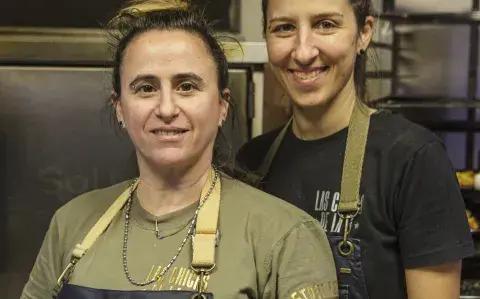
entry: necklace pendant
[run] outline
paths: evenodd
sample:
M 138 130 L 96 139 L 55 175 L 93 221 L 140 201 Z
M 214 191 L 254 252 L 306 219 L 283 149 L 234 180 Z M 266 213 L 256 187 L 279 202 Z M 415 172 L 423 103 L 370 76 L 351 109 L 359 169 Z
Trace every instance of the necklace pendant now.
M 164 238 L 164 236 L 162 236 L 158 230 L 156 230 L 155 235 L 158 240 L 160 240 Z
M 157 222 L 156 221 L 155 235 L 158 240 L 160 240 L 164 238 L 164 236 L 162 236 L 158 228 Z
M 158 226 L 158 222 L 156 218 L 155 223 L 155 235 L 158 240 L 163 239 L 163 238 L 160 233 Z

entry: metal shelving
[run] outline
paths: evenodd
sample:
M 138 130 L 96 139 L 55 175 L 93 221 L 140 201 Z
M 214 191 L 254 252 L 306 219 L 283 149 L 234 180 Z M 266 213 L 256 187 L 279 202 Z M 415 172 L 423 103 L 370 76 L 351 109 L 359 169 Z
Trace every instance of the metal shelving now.
M 418 25 L 427 24 L 441 24 L 464 25 L 469 24 L 476 25 L 480 25 L 480 13 L 477 11 L 473 11 L 469 13 L 438 13 L 434 14 L 418 13 L 413 14 L 401 13 L 395 13 L 389 12 L 380 14 L 378 18 L 388 21 L 394 22 L 397 24 L 414 24 Z
M 432 129 L 441 128 L 441 131 L 461 131 L 466 133 L 466 167 L 470 169 L 475 169 L 474 160 L 474 148 L 475 132 L 479 131 L 480 125 L 476 118 L 476 110 L 480 108 L 480 101 L 476 97 L 477 92 L 478 64 L 480 12 L 480 0 L 473 0 L 472 7 L 472 11 L 468 13 L 437 13 L 433 14 L 417 13 L 410 14 L 404 13 L 395 12 L 395 0 L 384 0 L 382 12 L 378 14 L 379 19 L 390 22 L 393 34 L 391 44 L 379 42 L 373 44 L 374 47 L 391 50 L 391 72 L 381 72 L 384 78 L 390 78 L 391 82 L 390 96 L 375 100 L 372 104 L 379 108 L 396 110 L 413 109 L 427 109 L 431 108 L 442 109 L 461 108 L 467 110 L 467 120 L 462 122 L 440 121 L 433 123 L 420 123 Z M 402 49 L 400 42 L 400 34 L 396 28 L 399 25 L 467 25 L 470 29 L 468 66 L 468 84 L 467 97 L 462 99 L 437 96 L 436 97 L 408 96 L 404 96 L 398 95 L 399 80 L 398 67 L 399 60 Z

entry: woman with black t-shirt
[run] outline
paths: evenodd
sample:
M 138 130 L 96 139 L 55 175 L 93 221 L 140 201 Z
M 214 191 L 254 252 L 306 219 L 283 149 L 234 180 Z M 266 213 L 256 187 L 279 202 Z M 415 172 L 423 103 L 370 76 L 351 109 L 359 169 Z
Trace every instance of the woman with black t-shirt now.
M 340 298 L 384 299 L 419 298 L 459 298 L 460 286 L 461 259 L 474 253 L 463 201 L 455 174 L 441 140 L 429 131 L 396 115 L 368 108 L 366 104 L 365 81 L 366 52 L 372 36 L 374 21 L 370 0 L 297 0 L 293 6 L 290 0 L 262 0 L 264 28 L 270 63 L 273 71 L 291 99 L 293 106 L 293 116 L 286 126 L 257 137 L 245 145 L 237 154 L 237 162 L 248 169 L 246 180 L 266 191 L 303 209 L 319 220 L 329 237 L 336 264 L 340 287 Z

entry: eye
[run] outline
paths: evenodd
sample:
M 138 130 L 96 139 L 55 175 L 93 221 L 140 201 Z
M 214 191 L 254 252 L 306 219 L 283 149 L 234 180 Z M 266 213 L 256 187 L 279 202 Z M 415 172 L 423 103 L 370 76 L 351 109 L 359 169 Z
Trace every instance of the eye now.
M 280 24 L 282 25 L 275 26 L 272 30 L 272 32 L 286 32 L 295 30 L 295 26 L 291 24 Z
M 323 21 L 319 21 L 316 25 L 317 28 L 324 30 L 330 30 L 336 27 L 336 25 L 333 21 L 325 20 L 321 20 Z
M 136 90 L 136 92 L 146 93 L 150 93 L 155 92 L 155 88 L 151 85 L 147 84 L 139 86 L 138 86 Z
M 194 91 L 196 88 L 196 87 L 193 83 L 187 82 L 183 82 L 185 83 L 181 83 L 178 87 L 178 89 L 180 92 L 184 92 L 186 93 Z

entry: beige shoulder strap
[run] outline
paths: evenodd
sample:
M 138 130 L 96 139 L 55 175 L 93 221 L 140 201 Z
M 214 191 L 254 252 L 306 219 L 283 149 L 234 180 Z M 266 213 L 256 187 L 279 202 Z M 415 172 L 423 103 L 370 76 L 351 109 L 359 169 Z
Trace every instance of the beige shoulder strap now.
M 59 293 L 64 283 L 69 280 L 70 276 L 74 269 L 75 265 L 85 254 L 110 224 L 113 219 L 123 207 L 129 198 L 131 190 L 135 189 L 138 183 L 138 179 L 133 183 L 133 187 L 131 186 L 122 193 L 95 224 L 85 237 L 81 244 L 77 244 L 72 253 L 71 261 L 60 275 L 57 281 L 57 284 L 54 290 L 55 296 Z
M 106 229 L 110 224 L 114 218 L 122 209 L 129 198 L 130 194 L 130 190 L 134 190 L 138 184 L 138 179 L 133 184 L 133 186 L 131 186 L 123 192 L 96 223 L 83 240 L 81 244 L 77 244 L 72 254 L 75 258 L 80 259 L 83 257 L 86 252 L 95 242 L 101 234 L 103 234 Z
M 348 130 L 347 141 L 343 167 L 341 186 L 341 196 L 339 204 L 339 212 L 344 213 L 352 212 L 354 213 L 358 210 L 359 200 L 359 192 L 361 177 L 363 169 L 363 162 L 370 121 L 370 116 L 373 111 L 358 101 L 356 101 Z M 267 173 L 290 124 L 292 120 L 292 117 L 277 137 L 267 153 L 261 165 L 258 169 L 255 174 L 259 176 L 257 180 L 262 179 Z M 250 182 L 254 182 L 254 178 L 250 177 Z
M 346 144 L 346 150 L 345 154 L 342 174 L 340 200 L 338 210 L 341 213 L 354 213 L 358 211 L 360 203 L 360 185 L 363 168 L 363 164 L 370 121 L 370 114 L 374 111 L 358 102 L 355 105 L 350 122 Z
M 279 148 L 292 121 L 293 117 L 292 117 L 283 128 L 279 134 L 277 136 L 274 142 L 269 150 L 266 155 L 266 157 L 260 166 L 258 171 L 262 176 L 263 177 L 268 173 L 269 169 L 274 158 Z
M 260 182 L 267 174 L 279 148 L 292 121 L 293 117 L 289 119 L 289 120 L 279 133 L 273 143 L 269 149 L 262 162 L 258 169 L 253 173 L 248 173 L 246 179 L 250 183 L 257 186 Z
M 195 235 L 194 239 L 192 239 L 193 253 L 191 266 L 195 269 L 212 270 L 215 266 L 215 251 L 217 239 L 217 231 L 219 214 L 221 191 L 221 179 L 218 178 L 212 191 L 203 205 L 200 210 L 197 219 Z M 201 199 L 205 198 L 209 188 L 204 188 L 202 192 Z M 206 186 L 210 186 L 211 184 L 206 183 Z

